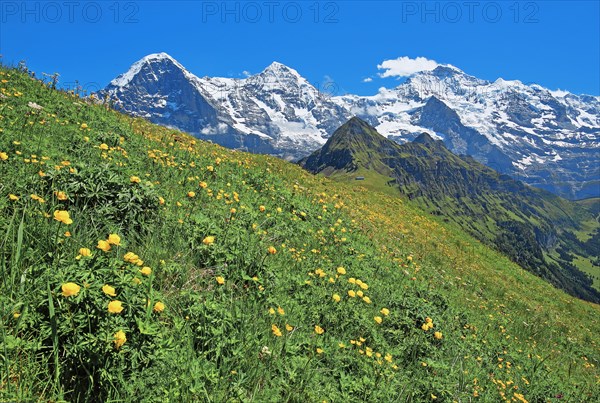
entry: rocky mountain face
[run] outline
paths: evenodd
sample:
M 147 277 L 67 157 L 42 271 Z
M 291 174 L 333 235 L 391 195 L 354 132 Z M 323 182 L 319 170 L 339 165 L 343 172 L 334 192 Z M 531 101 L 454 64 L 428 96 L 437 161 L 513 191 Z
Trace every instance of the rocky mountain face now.
M 400 145 L 382 136 L 371 126 L 359 118 L 354 117 L 334 132 L 323 147 L 300 161 L 301 166 L 313 173 L 318 173 L 344 180 L 355 178 L 358 173 L 367 177 L 361 184 L 368 187 L 383 183 L 422 206 L 426 211 L 454 222 L 479 240 L 500 250 L 520 265 L 573 295 L 592 301 L 600 302 L 600 292 L 592 287 L 592 281 L 572 263 L 577 256 L 593 260 L 597 249 L 592 242 L 578 242 L 574 232 L 584 230 L 583 222 L 591 220 L 593 215 L 579 205 L 542 190 L 534 188 L 485 166 L 469 156 L 458 156 L 448 150 L 442 141 L 433 139 L 428 133 L 422 133 L 413 141 Z M 593 228 L 588 235 L 592 236 L 599 231 Z
M 133 65 L 128 72 L 113 80 L 102 92 L 114 100 L 116 108 L 133 115 L 144 117 L 155 123 L 174 127 L 231 148 L 242 149 L 252 152 L 273 154 L 288 159 L 294 159 L 307 154 L 324 143 L 328 135 L 350 117 L 350 113 L 319 91 L 294 70 L 282 64 L 274 62 L 259 74 L 243 79 L 211 77 L 197 78 L 167 54 L 161 53 L 147 56 Z
M 424 132 L 441 141 L 455 154 L 469 154 L 478 161 L 498 171 L 571 199 L 600 196 L 600 97 L 573 94 L 566 92 L 550 91 L 537 85 L 526 85 L 518 81 L 498 80 L 491 82 L 473 77 L 452 66 L 439 66 L 434 70 L 417 73 L 394 89 L 382 89 L 374 96 L 334 96 L 318 90 L 294 70 L 275 61 L 261 73 L 242 79 L 197 77 L 168 55 L 162 53 L 147 56 L 134 64 L 129 71 L 113 80 L 101 93 L 111 98 L 116 108 L 136 116 L 142 116 L 153 122 L 177 128 L 228 147 L 275 155 L 289 159 L 300 159 L 322 146 L 337 127 L 354 115 L 372 124 L 382 135 L 399 143 L 411 141 Z

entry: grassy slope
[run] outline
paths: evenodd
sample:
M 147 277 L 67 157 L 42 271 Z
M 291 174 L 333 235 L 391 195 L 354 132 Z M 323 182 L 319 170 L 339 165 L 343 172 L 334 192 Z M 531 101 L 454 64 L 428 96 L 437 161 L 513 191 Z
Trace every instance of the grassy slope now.
M 438 223 L 400 199 L 358 186 L 309 175 L 298 167 L 275 158 L 233 152 L 145 122 L 131 119 L 50 89 L 20 73 L 3 69 L 0 87 L 0 149 L 8 159 L 0 161 L 0 219 L 1 251 L 0 316 L 2 324 L 0 400 L 61 399 L 211 401 L 427 401 L 523 399 L 546 402 L 561 394 L 569 401 L 598 401 L 599 307 L 567 296 L 476 241 L 451 224 Z M 154 272 L 146 278 L 136 265 L 122 261 L 126 251 L 135 251 Z M 105 253 L 94 246 L 111 233 L 119 233 L 123 243 Z M 72 281 L 82 286 L 78 296 L 63 297 L 60 285 Z M 68 210 L 74 222 L 68 226 L 51 218 L 55 209 Z M 106 312 L 107 303 L 118 297 L 126 308 L 120 315 Z M 167 305 L 161 314 L 146 308 L 145 298 Z M 128 340 L 117 350 L 113 341 L 116 330 L 124 330 Z M 104 283 L 116 287 L 116 298 L 101 293 Z M 75 259 L 81 247 L 91 248 L 93 256 Z M 349 290 L 362 291 L 372 303 L 348 295 Z M 426 332 L 420 327 L 431 316 L 436 327 Z M 39 111 L 26 105 L 34 101 L 45 108 Z M 69 199 L 60 201 L 55 191 L 64 191 Z M 359 279 L 368 284 L 364 289 L 348 278 Z M 213 244 L 203 242 L 207 236 L 216 236 Z M 434 338 L 433 331 L 443 332 L 442 340 Z M 281 307 L 286 314 L 268 311 Z M 347 274 L 335 273 L 341 265 Z M 11 202 L 9 193 L 20 198 Z
M 589 239 L 600 227 L 590 212 L 574 203 L 537 189 L 524 186 L 502 177 L 497 173 L 471 159 L 461 158 L 451 153 L 444 147 L 430 139 L 430 147 L 416 142 L 400 145 L 386 139 L 361 120 L 356 119 L 341 126 L 323 148 L 300 162 L 310 170 L 341 181 L 353 180 L 358 175 L 365 176 L 364 186 L 393 195 L 392 177 L 398 178 L 395 182 L 401 193 L 412 199 L 428 211 L 460 224 L 463 229 L 482 241 L 504 252 L 525 268 L 541 276 L 556 286 L 584 299 L 595 302 L 600 298 L 592 283 L 575 270 L 593 274 L 596 268 L 590 264 L 596 252 L 580 242 Z M 469 181 L 480 182 L 476 188 L 469 188 Z M 455 194 L 464 194 L 460 199 L 450 196 Z M 463 176 L 466 172 L 470 176 L 466 183 Z M 548 251 L 546 242 L 555 244 Z M 549 255 L 545 262 L 542 256 L 544 252 Z M 513 197 L 516 191 L 520 197 Z

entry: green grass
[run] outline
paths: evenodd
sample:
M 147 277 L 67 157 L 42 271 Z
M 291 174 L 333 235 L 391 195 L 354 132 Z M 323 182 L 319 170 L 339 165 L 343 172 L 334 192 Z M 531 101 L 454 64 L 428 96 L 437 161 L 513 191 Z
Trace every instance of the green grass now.
M 499 401 L 503 398 L 533 401 L 598 401 L 600 308 L 566 295 L 465 234 L 456 224 L 439 222 L 408 202 L 370 189 L 310 175 L 298 167 L 275 158 L 233 152 L 139 119 L 132 119 L 64 93 L 57 92 L 19 72 L 0 69 L 0 190 L 0 401 L 432 401 Z M 104 243 L 112 233 L 121 237 L 108 248 Z M 54 211 L 68 211 L 72 223 L 58 214 Z M 429 316 L 435 328 L 421 329 Z M 121 300 L 123 311 L 108 303 Z

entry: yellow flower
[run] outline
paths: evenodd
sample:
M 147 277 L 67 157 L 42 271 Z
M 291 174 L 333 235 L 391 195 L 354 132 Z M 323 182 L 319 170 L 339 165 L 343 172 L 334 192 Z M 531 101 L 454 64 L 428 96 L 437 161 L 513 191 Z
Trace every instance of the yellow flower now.
M 72 296 L 76 296 L 79 292 L 81 287 L 73 282 L 69 282 L 64 284 L 61 286 L 62 291 L 62 295 L 66 297 Z
M 135 262 L 139 260 L 139 256 L 132 252 L 127 252 L 123 257 L 124 261 L 135 264 Z
M 362 298 L 364 294 L 363 293 L 361 290 L 357 291 L 356 294 L 357 296 Z
M 273 333 L 276 337 L 281 337 L 282 335 L 282 333 L 278 327 L 274 324 L 273 323 L 271 328 Z
M 266 207 L 262 205 L 259 206 L 259 211 L 262 212 L 264 212 L 266 209 Z
M 148 276 L 152 273 L 152 269 L 150 267 L 146 266 L 141 269 L 138 271 L 142 274 L 146 276 Z
M 67 200 L 68 198 L 68 197 L 65 192 L 61 191 L 56 191 L 55 194 L 58 200 L 63 201 Z
M 121 329 L 114 334 L 114 340 L 115 348 L 118 349 L 127 341 L 127 339 L 125 334 Z
M 362 282 L 360 285 L 361 289 L 366 290 L 368 289 L 368 285 L 366 283 Z
M 201 187 L 203 189 L 207 188 L 207 186 L 208 186 L 206 182 L 201 182 L 199 183 L 199 187 Z
M 285 315 L 285 312 L 283 308 L 279 307 L 278 306 L 277 311 L 280 315 Z
M 19 312 L 14 312 L 13 314 L 13 318 L 16 319 L 18 319 L 21 315 L 21 313 Z
M 387 362 L 391 363 L 392 361 L 392 355 L 388 353 L 389 354 L 386 354 L 384 358 Z
M 108 150 L 109 148 L 107 144 L 103 143 L 98 147 L 102 150 Z
M 315 325 L 314 330 L 316 334 L 321 335 L 324 333 L 324 329 L 317 325 Z
M 11 201 L 15 201 L 19 200 L 19 197 L 13 194 L 9 194 L 9 196 L 8 196 Z
M 113 245 L 118 246 L 120 245 L 121 239 L 119 235 L 115 234 L 110 234 L 108 237 L 107 241 L 108 243 Z
M 0 152 L 0 160 L 3 160 L 4 161 L 8 159 L 8 156 L 6 152 Z
M 431 323 L 433 322 L 431 318 L 430 317 L 426 317 L 425 321 L 427 322 L 425 323 Z
M 65 237 L 71 237 L 71 235 L 70 231 L 66 231 L 64 234 Z
M 217 276 L 215 280 L 216 280 L 219 285 L 223 285 L 225 282 L 225 281 L 224 277 L 220 276 Z
M 353 298 L 356 297 L 356 292 L 352 290 L 349 290 L 348 293 L 349 296 Z
M 276 248 L 275 248 L 272 246 L 270 246 L 267 250 L 269 254 L 276 254 L 277 252 Z
M 135 176 L 131 176 L 130 178 L 130 182 L 133 183 L 140 183 L 141 181 L 141 179 L 139 177 Z
M 337 273 L 341 275 L 345 275 L 346 273 L 346 271 L 344 267 L 338 267 L 337 269 Z
M 187 194 L 188 197 L 190 198 L 194 198 L 196 195 L 196 193 L 192 191 L 189 191 Z
M 70 217 L 69 213 L 67 211 L 63 210 L 57 210 L 55 211 L 54 212 L 54 219 L 67 225 L 69 225 L 73 223 L 73 221 Z
M 379 316 L 375 316 L 374 319 L 376 323 L 381 324 L 382 322 L 382 318 Z
M 86 123 L 82 123 L 80 127 L 82 129 L 87 129 L 88 127 L 88 125 Z
M 295 328 L 289 324 L 286 324 L 285 327 L 288 332 L 290 332 Z
M 159 203 L 160 205 L 164 205 L 165 203 L 165 199 L 163 197 L 159 197 Z
M 316 348 L 316 350 L 317 354 L 321 354 L 324 353 L 324 350 L 320 348 Z
M 370 298 L 367 296 L 365 296 L 362 298 L 365 303 L 370 304 L 371 302 Z
M 122 302 L 118 300 L 114 300 L 114 301 L 109 302 L 108 307 L 108 312 L 117 314 L 122 312 L 123 310 Z
M 214 168 L 211 164 L 209 167 L 208 165 L 206 169 L 211 172 L 215 171 L 214 170 Z
M 336 302 L 340 302 L 341 298 L 338 294 L 333 294 L 332 299 Z
M 164 311 L 165 307 L 164 303 L 159 301 L 155 303 L 153 308 L 154 312 L 155 312 L 159 313 Z
M 425 322 L 421 327 L 422 330 L 427 331 L 429 330 L 429 327 Z
M 385 316 L 389 315 L 390 312 L 389 309 L 385 308 L 383 308 L 379 311 Z
M 271 307 L 270 307 L 268 311 L 270 313 L 268 314 L 274 315 L 275 313 L 275 309 Z
M 116 294 L 115 288 L 107 284 L 102 287 L 102 290 L 106 295 L 114 297 Z
M 434 333 L 434 337 L 439 340 L 442 339 L 443 336 L 441 332 L 438 331 Z
M 110 251 L 111 247 L 111 246 L 108 241 L 103 240 L 99 240 L 97 246 L 97 248 L 105 252 L 106 252 Z
M 356 279 L 351 277 L 351 278 L 348 279 L 348 282 L 352 284 L 355 284 L 356 283 Z
M 202 243 L 206 245 L 210 245 L 214 243 L 215 239 L 215 237 L 213 236 L 208 236 L 203 239 Z

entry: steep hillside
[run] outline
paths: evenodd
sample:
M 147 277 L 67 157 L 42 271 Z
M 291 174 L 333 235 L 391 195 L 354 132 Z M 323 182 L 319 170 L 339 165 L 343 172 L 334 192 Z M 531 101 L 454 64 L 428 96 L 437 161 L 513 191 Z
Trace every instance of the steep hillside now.
M 58 92 L 20 72 L 1 68 L 0 73 L 0 315 L 0 401 L 469 401 L 544 401 L 561 398 L 567 401 L 596 402 L 599 395 L 598 306 L 574 299 L 543 282 L 449 224 L 437 223 L 400 199 L 312 176 L 296 166 L 275 158 L 230 151 L 179 132 L 125 116 L 69 94 Z
M 359 118 L 353 118 L 335 132 L 323 148 L 301 162 L 302 166 L 314 173 L 354 178 L 371 170 L 387 179 L 386 186 L 398 189 L 406 197 L 419 203 L 433 214 L 455 222 L 478 239 L 502 251 L 523 267 L 575 296 L 596 302 L 600 302 L 600 293 L 593 286 L 594 282 L 575 266 L 574 260 L 579 258 L 592 263 L 597 255 L 594 240 L 580 241 L 574 231 L 590 236 L 598 227 L 589 211 L 572 202 L 560 198 L 547 192 L 533 188 L 500 174 L 468 157 L 459 157 L 450 152 L 441 141 L 434 141 L 426 132 L 410 143 L 399 145 L 379 135 L 375 129 Z M 367 184 L 373 179 L 372 175 L 367 178 Z

